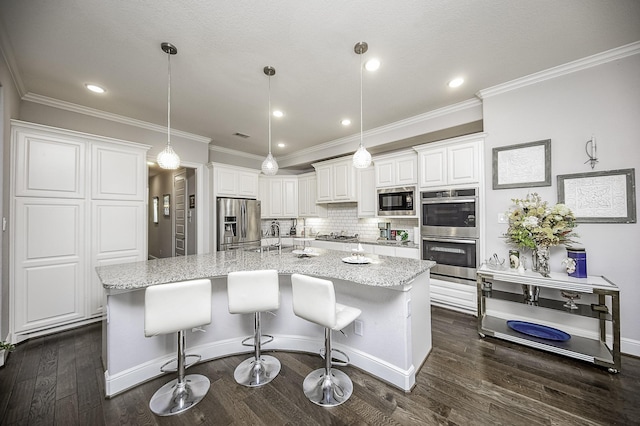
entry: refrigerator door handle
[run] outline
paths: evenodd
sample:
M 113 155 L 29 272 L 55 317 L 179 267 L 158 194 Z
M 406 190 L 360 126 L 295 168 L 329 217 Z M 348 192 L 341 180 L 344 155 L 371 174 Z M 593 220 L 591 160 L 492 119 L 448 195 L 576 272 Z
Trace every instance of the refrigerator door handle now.
M 246 201 L 242 200 L 241 203 L 241 230 L 240 234 L 242 238 L 246 238 L 247 222 Z

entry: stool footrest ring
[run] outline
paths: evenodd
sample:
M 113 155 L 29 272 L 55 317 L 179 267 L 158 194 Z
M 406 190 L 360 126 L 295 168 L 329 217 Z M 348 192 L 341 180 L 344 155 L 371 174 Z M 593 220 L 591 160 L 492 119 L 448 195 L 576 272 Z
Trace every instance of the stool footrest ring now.
M 164 373 L 173 372 L 177 372 L 177 358 L 173 358 L 165 363 L 160 367 L 160 371 Z M 187 354 L 185 357 L 185 370 L 199 362 L 201 359 L 201 355 L 191 354 Z M 175 367 L 167 368 L 168 364 L 176 363 Z M 186 361 L 190 358 L 198 358 L 193 361 L 189 362 Z
M 348 355 L 344 352 L 338 349 L 332 348 L 331 349 L 331 365 L 334 366 L 348 366 L 350 362 L 350 359 Z M 336 352 L 340 354 L 346 358 L 346 361 L 334 358 L 334 352 Z M 326 352 L 324 348 L 320 348 L 320 355 L 324 360 L 325 358 L 325 352 Z
M 274 340 L 274 337 L 271 335 L 261 335 L 260 338 L 260 345 L 268 344 Z M 242 346 L 254 347 L 253 340 L 254 342 L 254 336 L 253 336 L 245 338 L 242 342 Z

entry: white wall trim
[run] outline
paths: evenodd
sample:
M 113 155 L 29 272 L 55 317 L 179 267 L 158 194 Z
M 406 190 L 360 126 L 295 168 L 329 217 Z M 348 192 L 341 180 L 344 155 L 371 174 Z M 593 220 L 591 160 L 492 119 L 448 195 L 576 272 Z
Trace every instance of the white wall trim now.
M 116 114 L 111 113 L 64 101 L 29 92 L 22 96 L 22 100 L 36 103 L 51 107 L 115 122 L 161 133 L 166 133 L 167 129 L 166 127 Z M 211 142 L 211 138 L 201 136 L 187 132 L 171 129 L 172 135 L 197 142 L 209 144 Z
M 410 391 L 415 383 L 416 367 L 412 365 L 406 370 L 366 353 L 356 350 L 344 345 L 334 344 L 334 348 L 342 350 L 350 357 L 351 365 L 364 371 L 373 376 L 405 391 Z M 166 362 L 175 357 L 174 353 L 138 365 L 113 375 L 105 370 L 105 388 L 106 396 L 110 398 L 129 389 L 160 375 L 160 367 Z M 247 348 L 241 345 L 239 339 L 231 339 L 222 341 L 190 347 L 187 352 L 200 354 L 203 362 L 242 353 L 249 353 Z M 302 352 L 316 354 L 323 345 L 323 340 L 300 336 L 277 336 L 270 347 L 274 347 L 277 351 L 296 352 Z M 263 348 L 263 353 L 268 353 L 275 349 Z M 167 382 L 175 377 L 175 373 L 167 376 Z M 277 353 L 273 354 L 277 357 Z
M 640 341 L 632 339 L 626 338 L 621 337 L 621 353 L 627 355 L 631 355 L 636 357 L 640 357 Z
M 574 61 L 504 83 L 478 91 L 476 95 L 479 99 L 484 99 L 544 81 L 586 69 L 606 63 L 640 53 L 640 41 L 638 41 L 584 58 Z
M 242 151 L 240 151 L 228 148 L 215 145 L 209 145 L 209 151 L 219 152 L 240 157 L 248 158 L 254 160 L 262 161 L 266 155 L 265 156 L 261 156 Z

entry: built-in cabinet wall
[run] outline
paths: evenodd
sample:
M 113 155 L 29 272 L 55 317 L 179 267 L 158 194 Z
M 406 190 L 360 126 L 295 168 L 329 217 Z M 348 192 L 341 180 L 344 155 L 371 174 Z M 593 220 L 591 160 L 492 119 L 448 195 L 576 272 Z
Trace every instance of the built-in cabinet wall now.
M 50 332 L 101 317 L 103 313 L 103 291 L 94 268 L 98 266 L 146 259 L 146 154 L 148 146 L 17 121 L 12 121 L 12 162 L 11 203 L 13 221 L 10 230 L 14 243 L 10 252 L 10 299 L 11 309 L 10 328 L 11 340 L 15 342 L 26 339 L 33 333 Z

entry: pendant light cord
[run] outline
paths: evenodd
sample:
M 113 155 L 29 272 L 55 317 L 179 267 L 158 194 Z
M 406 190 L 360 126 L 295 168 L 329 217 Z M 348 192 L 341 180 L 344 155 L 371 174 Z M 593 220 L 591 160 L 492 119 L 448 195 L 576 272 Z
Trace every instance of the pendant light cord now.
M 360 53 L 360 108 L 361 112 L 360 119 L 360 147 L 364 146 L 363 145 L 363 57 L 364 53 Z
M 269 134 L 269 141 L 268 139 L 269 145 L 269 154 L 271 154 L 271 81 L 271 75 L 269 75 L 268 78 L 268 122 L 269 128 L 268 126 Z
M 171 107 L 171 62 L 170 64 L 171 53 L 167 52 L 168 58 L 168 116 L 167 120 L 168 124 L 168 128 L 167 132 L 168 134 L 168 138 L 167 145 L 170 145 L 170 137 L 171 127 L 170 123 Z

